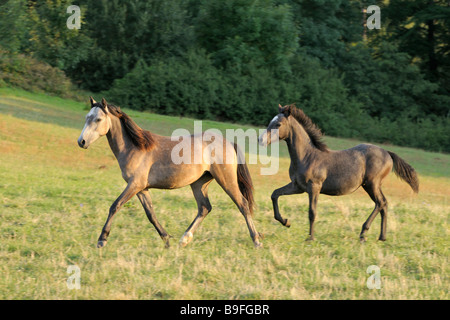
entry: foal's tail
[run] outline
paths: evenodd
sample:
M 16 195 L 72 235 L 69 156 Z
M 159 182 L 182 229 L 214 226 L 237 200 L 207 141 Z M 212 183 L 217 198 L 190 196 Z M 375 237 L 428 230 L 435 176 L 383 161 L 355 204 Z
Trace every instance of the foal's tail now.
M 411 166 L 405 161 L 393 152 L 387 151 L 393 160 L 394 166 L 394 171 L 399 178 L 400 178 L 409 184 L 415 193 L 418 193 L 419 189 L 419 182 L 417 174 L 413 167 Z
M 254 210 L 254 206 L 253 187 L 251 176 L 246 163 L 245 162 L 245 157 L 238 148 L 237 143 L 233 143 L 236 152 L 238 160 L 237 171 L 238 185 L 241 192 L 245 199 L 247 200 L 249 209 L 251 215 L 253 215 Z

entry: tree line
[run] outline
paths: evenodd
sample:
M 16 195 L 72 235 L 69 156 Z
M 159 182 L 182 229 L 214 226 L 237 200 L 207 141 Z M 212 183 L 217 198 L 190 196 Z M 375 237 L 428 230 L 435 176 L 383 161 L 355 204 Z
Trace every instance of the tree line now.
M 375 142 L 384 142 L 446 152 L 450 152 L 450 4 L 443 0 L 400 0 L 378 1 L 332 0 L 147 0 L 81 0 L 76 3 L 68 0 L 9 0 L 0 5 L 0 47 L 4 55 L 25 55 L 61 70 L 79 88 L 106 96 L 110 101 L 126 107 L 166 114 L 227 121 L 265 126 L 275 113 L 278 105 L 294 103 L 308 114 L 327 135 L 358 138 Z M 367 29 L 363 22 L 370 14 L 362 11 L 374 3 L 381 9 L 381 29 Z M 81 9 L 81 29 L 68 29 L 66 23 L 69 16 L 65 9 L 74 3 Z

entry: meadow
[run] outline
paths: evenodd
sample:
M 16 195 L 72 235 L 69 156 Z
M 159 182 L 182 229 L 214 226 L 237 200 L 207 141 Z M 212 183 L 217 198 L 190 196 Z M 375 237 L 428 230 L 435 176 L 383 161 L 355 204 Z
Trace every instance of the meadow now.
M 88 96 L 85 104 L 59 98 L 12 89 L 1 88 L 0 93 L 0 299 L 267 299 L 271 300 L 326 299 L 449 299 L 449 236 L 448 232 L 450 185 L 450 155 L 388 145 L 382 146 L 408 161 L 419 172 L 420 190 L 418 196 L 392 173 L 384 184 L 384 192 L 389 202 L 387 242 L 377 241 L 380 229 L 380 216 L 375 219 L 363 245 L 358 241 L 361 227 L 373 208 L 373 203 L 362 189 L 351 195 L 342 197 L 319 196 L 316 241 L 305 241 L 308 234 L 308 199 L 306 195 L 280 197 L 279 203 L 282 216 L 290 219 L 292 225 L 289 229 L 274 221 L 270 196 L 273 190 L 289 182 L 288 171 L 289 161 L 284 142 L 280 143 L 279 174 L 268 176 L 260 175 L 260 164 L 249 165 L 255 188 L 256 209 L 254 219 L 258 231 L 264 234 L 263 248 L 258 250 L 253 247 L 244 219 L 230 199 L 215 182 L 210 185 L 209 194 L 213 209 L 194 236 L 194 240 L 185 248 L 178 247 L 178 241 L 196 215 L 196 204 L 189 187 L 176 190 L 150 190 L 158 219 L 173 237 L 170 248 L 166 248 L 146 216 L 137 198 L 131 199 L 115 217 L 107 246 L 97 250 L 96 244 L 111 204 L 125 187 L 118 165 L 104 137 L 86 150 L 78 148 L 77 139 L 84 125 L 84 117 L 88 110 Z M 123 109 L 143 128 L 162 135 L 169 135 L 177 128 L 193 129 L 193 119 L 166 116 Z M 381 289 L 367 288 L 368 269 L 372 265 L 380 267 Z M 81 273 L 80 289 L 68 289 L 68 266 L 78 266 Z M 330 149 L 342 149 L 356 145 L 361 141 L 324 137 Z M 250 128 L 236 124 L 203 121 L 203 128 Z

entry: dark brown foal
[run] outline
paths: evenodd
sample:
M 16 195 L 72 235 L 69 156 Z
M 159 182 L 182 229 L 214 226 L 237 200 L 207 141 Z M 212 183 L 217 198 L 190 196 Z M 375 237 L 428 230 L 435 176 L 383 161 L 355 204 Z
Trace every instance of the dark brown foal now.
M 383 179 L 390 173 L 393 167 L 396 174 L 410 185 L 414 192 L 418 192 L 419 183 L 417 174 L 413 168 L 397 155 L 381 148 L 370 144 L 361 144 L 349 149 L 338 151 L 329 150 L 327 146 L 321 141 L 321 132 L 311 120 L 302 110 L 290 105 L 284 107 L 280 105 L 278 115 L 273 118 L 267 129 L 260 137 L 260 144 L 267 145 L 280 139 L 286 141 L 291 159 L 289 171 L 291 182 L 285 186 L 275 190 L 272 195 L 272 200 L 275 219 L 287 227 L 291 226 L 288 219 L 283 219 L 279 212 L 278 199 L 281 195 L 299 194 L 307 192 L 309 197 L 309 219 L 310 223 L 309 240 L 314 240 L 314 223 L 316 216 L 319 193 L 335 196 L 345 195 L 353 192 L 362 186 L 375 203 L 375 208 L 363 225 L 359 240 L 365 241 L 365 235 L 376 215 L 381 213 L 381 228 L 379 240 L 386 241 L 387 201 L 381 189 Z

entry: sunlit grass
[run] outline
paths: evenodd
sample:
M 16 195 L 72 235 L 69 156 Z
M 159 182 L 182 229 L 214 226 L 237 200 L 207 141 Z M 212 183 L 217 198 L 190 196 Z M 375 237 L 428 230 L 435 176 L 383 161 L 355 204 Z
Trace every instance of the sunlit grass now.
M 361 226 L 372 210 L 374 205 L 362 189 L 343 197 L 319 196 L 316 242 L 305 242 L 308 232 L 307 195 L 280 197 L 280 209 L 283 217 L 291 219 L 292 225 L 289 229 L 274 221 L 270 196 L 273 190 L 289 182 L 288 173 L 289 160 L 282 151 L 279 174 L 271 176 L 260 175 L 260 165 L 249 165 L 255 187 L 256 204 L 255 221 L 257 229 L 265 235 L 263 250 L 255 250 L 243 218 L 232 202 L 214 181 L 209 192 L 213 209 L 194 236 L 193 242 L 183 249 L 177 247 L 179 239 L 196 215 L 196 205 L 190 188 L 175 190 L 150 190 L 157 215 L 161 223 L 173 237 L 171 248 L 167 249 L 148 220 L 137 199 L 133 199 L 116 215 L 107 247 L 96 249 L 96 242 L 107 216 L 109 207 L 125 186 L 117 163 L 104 138 L 86 150 L 81 150 L 75 142 L 83 126 L 86 105 L 49 97 L 12 90 L 0 89 L 0 274 L 0 299 L 448 299 L 448 271 L 449 243 L 448 228 L 450 184 L 449 177 L 450 156 L 407 148 L 388 147 L 412 164 L 418 170 L 421 184 L 419 195 L 414 195 L 408 185 L 391 174 L 384 184 L 384 192 L 389 202 L 387 242 L 378 242 L 380 220 L 378 216 L 368 233 L 368 241 L 362 245 L 357 241 Z M 144 128 L 167 135 L 177 127 L 192 128 L 192 119 L 183 119 L 130 111 L 130 115 Z M 81 290 L 69 290 L 66 284 L 68 265 L 77 265 L 81 271 Z M 379 266 L 381 273 L 381 290 L 369 290 L 365 284 L 370 275 L 366 271 L 370 265 Z M 330 148 L 341 149 L 355 145 L 355 141 L 327 137 Z M 239 125 L 208 122 L 203 127 L 239 128 Z M 47 116 L 54 120 L 44 121 Z

